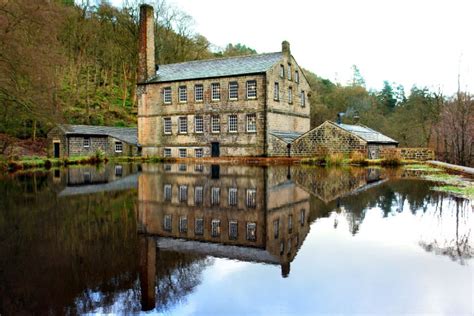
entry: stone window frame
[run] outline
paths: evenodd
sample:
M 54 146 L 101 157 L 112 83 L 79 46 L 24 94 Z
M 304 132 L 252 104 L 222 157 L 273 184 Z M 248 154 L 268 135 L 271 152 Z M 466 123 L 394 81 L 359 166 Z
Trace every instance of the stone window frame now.
M 247 222 L 246 227 L 246 239 L 249 241 L 256 241 L 257 237 L 257 224 L 254 222 Z
M 256 188 L 248 188 L 250 189 L 246 189 L 246 204 L 247 208 L 256 208 L 257 201 L 256 196 L 257 198 L 257 192 Z
M 178 151 L 178 157 L 181 158 L 186 158 L 187 156 L 187 149 L 185 148 L 179 148 Z
M 171 135 L 172 133 L 172 121 L 171 117 L 164 117 L 163 120 L 163 133 L 166 135 Z
M 255 113 L 251 113 L 246 115 L 246 132 L 249 133 L 256 133 L 257 131 L 257 116 Z M 253 118 L 253 123 L 252 121 Z
M 204 100 L 204 88 L 203 84 L 198 84 L 194 85 L 194 96 L 195 102 L 203 102 Z
M 211 84 L 211 101 L 220 101 L 221 99 L 221 94 L 220 83 L 216 82 L 212 83 Z
M 279 101 L 280 99 L 280 95 L 279 82 L 274 82 L 274 93 L 273 100 L 275 101 Z
M 187 86 L 183 85 L 178 87 L 178 94 L 179 102 L 182 103 L 186 103 L 187 101 Z
M 300 95 L 300 103 L 301 107 L 305 107 L 306 105 L 306 98 L 305 91 L 303 90 L 301 90 Z
M 196 236 L 197 235 L 202 236 L 204 233 L 204 218 L 196 218 L 195 221 L 195 228 L 194 232 Z
M 178 118 L 178 134 L 187 134 L 188 132 L 188 121 L 186 116 L 182 116 Z
M 163 151 L 163 156 L 166 157 L 172 157 L 172 149 L 168 147 L 169 148 L 164 148 Z
M 246 83 L 246 94 L 247 100 L 252 100 L 257 99 L 257 81 L 255 80 L 248 80 Z
M 239 86 L 237 81 L 230 81 L 228 85 L 228 98 L 230 101 L 234 101 L 238 100 L 238 96 Z
M 203 156 L 203 148 L 195 148 L 195 157 L 198 158 L 202 158 Z
M 299 71 L 297 70 L 295 70 L 295 83 L 299 83 L 300 82 Z
M 288 88 L 288 104 L 293 104 L 293 90 L 291 86 L 289 87 Z
M 123 142 L 117 141 L 115 143 L 115 152 L 118 153 L 122 153 L 123 151 Z
M 229 236 L 229 240 L 237 240 L 238 238 L 238 221 L 234 220 L 229 220 L 229 225 L 228 230 Z
M 179 185 L 178 194 L 178 199 L 180 203 L 186 203 L 188 200 L 188 186 L 186 185 Z
M 169 201 L 169 203 L 172 199 L 172 185 L 170 184 L 164 184 L 163 193 L 163 200 L 165 201 Z
M 163 104 L 171 104 L 172 102 L 172 90 L 171 86 L 167 86 L 169 87 L 164 87 L 163 90 L 162 94 L 163 100 Z
M 235 114 L 230 114 L 228 117 L 228 132 L 231 133 L 237 133 L 238 131 L 238 116 Z M 235 118 L 235 122 L 234 120 Z
M 292 67 L 291 63 L 288 63 L 287 78 L 290 82 L 292 79 Z
M 211 237 L 219 237 L 221 232 L 220 231 L 220 220 L 218 219 L 212 219 L 211 222 Z
M 211 133 L 220 133 L 220 116 L 218 115 L 211 115 Z
M 234 207 L 238 205 L 238 188 L 233 187 L 228 189 L 228 205 L 232 207 Z
M 285 68 L 283 64 L 280 64 L 280 72 L 279 74 L 280 78 L 283 78 L 281 79 L 285 78 Z
M 218 206 L 220 203 L 220 187 L 211 187 L 211 206 Z
M 194 128 L 194 132 L 198 134 L 200 134 L 204 133 L 204 119 L 202 115 L 196 115 L 194 118 L 194 124 L 195 122 Z
M 204 194 L 203 195 L 204 190 L 203 186 L 195 186 L 194 191 L 194 201 L 195 205 L 201 205 L 203 204 Z
M 179 233 L 187 233 L 188 229 L 188 221 L 187 216 L 180 216 L 179 221 Z
M 83 138 L 83 147 L 86 148 L 90 148 L 91 142 L 91 141 L 90 137 L 87 136 Z

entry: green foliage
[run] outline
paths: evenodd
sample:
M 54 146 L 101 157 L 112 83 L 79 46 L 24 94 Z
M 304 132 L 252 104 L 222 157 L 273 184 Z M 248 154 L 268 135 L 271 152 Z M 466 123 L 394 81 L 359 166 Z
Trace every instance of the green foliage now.
M 226 46 L 225 50 L 218 52 L 213 55 L 216 57 L 227 57 L 240 56 L 257 54 L 256 50 L 246 46 L 246 45 L 239 43 L 238 43 L 234 45 L 230 43 Z

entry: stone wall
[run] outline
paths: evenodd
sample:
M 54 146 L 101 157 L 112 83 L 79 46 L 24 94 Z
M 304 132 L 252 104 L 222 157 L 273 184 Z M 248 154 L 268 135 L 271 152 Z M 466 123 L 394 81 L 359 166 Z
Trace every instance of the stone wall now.
M 310 131 L 298 138 L 292 143 L 291 152 L 291 156 L 323 156 L 332 153 L 338 153 L 349 154 L 354 151 L 367 152 L 367 143 L 360 138 L 342 129 L 329 121 L 327 121 L 318 127 Z
M 277 137 L 270 134 L 268 136 L 268 156 L 284 157 L 288 156 L 288 152 L 287 143 L 285 142 L 281 139 Z
M 427 148 L 382 148 L 380 152 L 380 158 L 384 159 L 388 156 L 392 157 L 397 154 L 401 159 L 410 160 L 417 160 L 421 161 L 432 160 L 436 157 L 433 149 Z
M 47 138 L 47 153 L 48 157 L 54 157 L 54 143 L 59 143 L 60 145 L 60 158 L 68 156 L 67 147 L 67 139 L 65 136 L 63 131 L 59 127 L 55 127 L 48 133 Z

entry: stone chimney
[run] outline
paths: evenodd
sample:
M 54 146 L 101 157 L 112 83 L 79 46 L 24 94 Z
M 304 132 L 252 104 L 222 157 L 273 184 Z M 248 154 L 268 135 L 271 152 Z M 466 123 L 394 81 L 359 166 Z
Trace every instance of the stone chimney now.
M 286 40 L 282 42 L 282 53 L 286 55 L 288 58 L 291 54 L 290 47 L 290 43 Z
M 137 74 L 137 80 L 139 83 L 143 82 L 155 75 L 155 54 L 154 31 L 154 10 L 152 6 L 144 4 L 143 3 L 140 7 L 139 41 L 139 58 Z

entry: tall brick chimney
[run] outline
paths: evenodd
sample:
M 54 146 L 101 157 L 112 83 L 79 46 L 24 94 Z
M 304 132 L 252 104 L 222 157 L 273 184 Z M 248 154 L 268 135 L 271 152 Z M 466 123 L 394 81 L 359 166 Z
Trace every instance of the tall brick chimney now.
M 140 7 L 140 14 L 139 37 L 139 58 L 137 74 L 137 78 L 139 83 L 144 82 L 155 74 L 155 54 L 154 31 L 154 10 L 152 6 L 143 3 Z
M 291 54 L 290 47 L 290 43 L 286 40 L 282 42 L 282 53 L 286 55 L 288 58 Z

